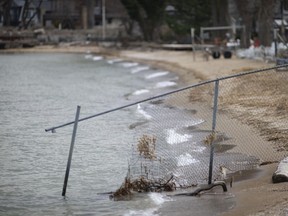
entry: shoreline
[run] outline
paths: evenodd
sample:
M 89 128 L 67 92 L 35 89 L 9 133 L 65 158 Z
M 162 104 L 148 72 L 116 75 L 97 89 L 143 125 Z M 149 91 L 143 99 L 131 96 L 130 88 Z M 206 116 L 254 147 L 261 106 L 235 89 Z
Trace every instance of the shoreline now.
M 98 47 L 84 46 L 62 46 L 58 47 L 48 46 L 29 49 L 11 49 L 0 53 L 13 53 L 46 52 L 85 53 L 88 49 L 92 53 L 108 56 L 108 58 L 117 57 L 142 63 L 151 65 L 153 67 L 172 71 L 179 76 L 181 82 L 185 84 L 192 84 L 191 79 L 194 83 L 209 79 L 213 79 L 239 72 L 242 70 L 262 68 L 268 65 L 260 61 L 237 59 L 227 59 L 204 61 L 200 53 L 197 57 L 194 63 L 191 52 L 156 50 L 149 51 L 137 50 L 116 50 L 103 49 Z M 235 196 L 236 202 L 236 206 L 232 209 L 220 215 L 259 215 L 272 214 L 279 215 L 284 210 L 285 206 L 284 202 L 288 199 L 288 195 L 281 193 L 288 190 L 288 186 L 286 183 L 272 184 L 271 178 L 273 173 L 276 169 L 276 164 L 269 164 L 271 165 L 261 166 L 258 173 L 249 177 L 247 180 L 245 176 L 240 177 L 235 183 L 233 187 L 227 190 Z

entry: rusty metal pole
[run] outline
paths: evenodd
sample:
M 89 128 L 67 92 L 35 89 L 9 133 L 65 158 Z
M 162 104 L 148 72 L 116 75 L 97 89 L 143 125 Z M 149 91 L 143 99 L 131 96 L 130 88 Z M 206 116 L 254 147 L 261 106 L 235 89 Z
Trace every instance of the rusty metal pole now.
M 218 98 L 219 84 L 219 80 L 217 80 L 215 81 L 214 94 L 214 101 L 213 114 L 212 131 L 213 135 L 215 132 L 216 124 L 216 120 L 218 104 Z M 214 151 L 214 141 L 212 140 L 210 148 L 210 156 L 209 171 L 208 184 L 210 185 L 212 182 L 213 169 Z
M 72 136 L 70 148 L 69 153 L 67 165 L 66 170 L 65 176 L 64 183 L 62 191 L 62 196 L 65 196 L 66 194 L 66 190 L 68 182 L 69 175 L 70 171 L 71 164 L 73 151 L 76 135 L 78 123 L 80 112 L 81 107 L 79 106 L 77 106 L 77 109 L 75 119 L 73 131 Z

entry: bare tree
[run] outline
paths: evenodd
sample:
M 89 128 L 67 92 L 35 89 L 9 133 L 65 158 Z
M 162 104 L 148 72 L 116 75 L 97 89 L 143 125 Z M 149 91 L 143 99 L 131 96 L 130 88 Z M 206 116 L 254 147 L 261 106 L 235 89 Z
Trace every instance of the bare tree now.
M 43 0 L 39 0 L 38 3 L 38 4 L 35 9 L 31 17 L 28 20 L 30 7 L 31 6 L 32 0 L 25 0 L 23 11 L 21 19 L 21 26 L 25 29 L 27 29 L 31 22 L 33 20 L 40 10 L 40 8 L 43 2 Z M 33 3 L 36 4 L 36 2 Z

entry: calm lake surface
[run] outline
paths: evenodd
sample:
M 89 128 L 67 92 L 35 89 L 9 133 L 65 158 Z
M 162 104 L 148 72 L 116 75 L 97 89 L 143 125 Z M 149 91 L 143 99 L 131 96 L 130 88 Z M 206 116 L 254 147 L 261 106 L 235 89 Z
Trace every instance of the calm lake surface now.
M 99 193 L 114 191 L 120 186 L 126 176 L 128 160 L 131 152 L 131 140 L 134 135 L 128 127 L 139 118 L 134 108 L 121 110 L 109 115 L 92 119 L 79 123 L 66 197 L 61 196 L 73 125 L 58 129 L 55 133 L 46 133 L 44 129 L 75 120 L 76 105 L 81 105 L 80 118 L 91 115 L 130 103 L 135 100 L 167 91 L 176 87 L 177 77 L 170 72 L 153 70 L 146 66 L 122 61 L 118 59 L 108 61 L 99 56 L 93 56 L 89 54 L 0 54 L 0 208 L 0 215 L 146 215 L 152 213 L 154 208 L 162 202 L 164 198 L 154 194 L 142 195 L 132 201 L 126 202 L 112 202 L 107 195 L 99 195 Z

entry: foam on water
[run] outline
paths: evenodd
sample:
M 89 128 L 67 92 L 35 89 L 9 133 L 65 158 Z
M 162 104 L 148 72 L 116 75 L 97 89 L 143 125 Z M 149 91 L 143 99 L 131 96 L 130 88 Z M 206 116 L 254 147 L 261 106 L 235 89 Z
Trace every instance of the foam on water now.
M 151 68 L 147 66 L 140 66 L 142 67 L 137 67 L 132 69 L 131 72 L 132 74 L 147 70 L 148 70 Z
M 140 104 L 138 104 L 137 107 L 137 112 L 144 116 L 146 119 L 152 119 L 152 116 L 148 114 L 148 113 L 143 110 Z
M 182 134 L 184 135 L 177 133 L 175 129 L 167 129 L 166 133 L 167 135 L 166 139 L 167 143 L 172 144 L 170 145 L 177 144 L 188 141 L 191 137 L 192 139 L 192 135 L 186 134 Z
M 141 210 L 131 210 L 127 213 L 126 213 L 122 216 L 153 216 L 151 215 L 155 216 L 159 216 L 159 214 L 156 214 L 157 208 L 149 208 L 151 209 Z
M 193 150 L 191 151 L 196 152 L 202 153 L 200 152 L 202 152 L 207 148 L 203 146 L 199 146 L 197 147 Z
M 156 207 L 147 209 L 145 210 L 131 210 L 127 213 L 124 214 L 124 216 L 159 216 L 156 212 L 163 203 L 168 201 L 172 201 L 172 199 L 160 193 L 149 193 L 148 196 L 152 202 L 154 207 L 156 204 Z
M 121 64 L 122 66 L 126 68 L 135 67 L 139 65 L 139 63 L 133 62 L 125 62 Z
M 199 163 L 200 161 L 192 157 L 189 153 L 184 153 L 186 154 L 183 154 L 178 157 L 177 158 L 177 166 L 185 166 L 195 163 Z
M 149 196 L 152 201 L 157 205 L 160 205 L 167 201 L 171 201 L 171 198 L 168 197 L 163 195 L 164 194 L 156 193 L 149 193 Z
M 151 92 L 147 89 L 141 89 L 139 90 L 138 90 L 132 93 L 132 95 L 139 95 Z
M 148 75 L 144 78 L 149 79 L 151 79 L 159 77 L 164 76 L 170 73 L 167 71 L 162 71 L 164 72 L 159 72 Z
M 103 59 L 103 56 L 95 56 L 91 59 L 93 59 L 93 61 L 99 61 Z
M 165 81 L 161 82 L 158 82 L 155 86 L 155 88 L 163 88 L 167 87 L 176 86 L 177 84 L 177 83 L 170 81 Z
M 107 60 L 107 63 L 110 64 L 118 63 L 123 61 L 123 59 L 119 59 L 121 58 L 117 59 L 113 59 Z
M 203 119 L 197 119 L 199 120 L 194 120 L 194 121 L 190 123 L 185 125 L 185 127 L 189 127 L 199 125 L 205 122 Z
M 92 59 L 93 57 L 93 55 L 89 54 L 88 54 L 83 57 L 86 59 Z

